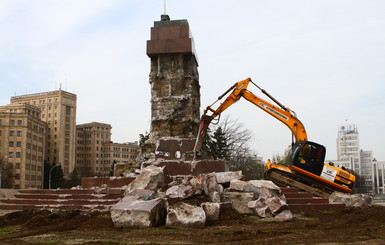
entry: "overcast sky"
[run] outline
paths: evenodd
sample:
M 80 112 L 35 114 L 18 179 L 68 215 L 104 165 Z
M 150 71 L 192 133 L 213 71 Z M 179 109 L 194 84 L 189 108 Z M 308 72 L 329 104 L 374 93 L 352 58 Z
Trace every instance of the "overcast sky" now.
M 234 83 L 249 77 L 285 105 L 295 111 L 307 130 L 309 139 L 327 147 L 327 159 L 336 159 L 336 139 L 339 125 L 355 124 L 359 127 L 361 149 L 372 150 L 377 160 L 385 160 L 385 1 L 381 0 L 271 0 L 267 1 L 251 0 L 230 1 L 224 0 L 168 0 L 166 10 L 171 19 L 187 19 L 193 34 L 198 55 L 201 92 L 201 111 Z M 0 0 L 0 105 L 8 105 L 11 96 L 56 90 L 60 88 L 78 95 L 77 123 L 99 122 L 112 124 L 112 139 L 119 143 L 138 140 L 139 134 L 150 130 L 150 87 L 149 83 L 150 61 L 146 54 L 146 42 L 150 37 L 150 29 L 164 11 L 164 0 Z M 281 123 L 244 100 L 237 103 L 223 113 L 238 121 L 255 133 L 251 148 L 266 160 L 274 154 L 282 153 L 291 141 L 290 131 Z M 256 96 L 261 94 L 251 87 Z

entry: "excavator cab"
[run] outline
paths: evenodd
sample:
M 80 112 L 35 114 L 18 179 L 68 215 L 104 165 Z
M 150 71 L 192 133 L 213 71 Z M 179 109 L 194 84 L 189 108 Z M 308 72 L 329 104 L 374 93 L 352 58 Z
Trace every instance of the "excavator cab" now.
M 300 141 L 295 144 L 294 145 L 292 153 L 292 161 L 293 165 L 297 167 L 312 173 L 316 175 L 320 176 L 324 166 L 324 162 L 326 151 L 324 146 L 313 142 L 307 141 Z

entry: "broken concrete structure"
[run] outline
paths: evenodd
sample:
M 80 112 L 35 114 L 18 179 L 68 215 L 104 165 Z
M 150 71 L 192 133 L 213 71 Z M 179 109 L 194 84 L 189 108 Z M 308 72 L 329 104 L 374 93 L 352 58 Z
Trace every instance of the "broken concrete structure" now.
M 346 205 L 348 207 L 366 207 L 371 205 L 372 203 L 372 197 L 368 195 L 364 194 L 355 194 L 353 195 L 345 193 L 339 192 L 334 192 L 330 195 L 329 199 L 329 202 L 333 204 L 337 203 L 341 203 Z
M 122 199 L 110 209 L 111 218 L 116 228 L 133 227 L 149 227 L 164 225 L 165 209 L 164 205 L 164 200 L 160 198 L 148 200 L 144 200 L 137 196 L 126 196 Z
M 166 226 L 174 228 L 187 227 L 204 227 L 206 222 L 206 214 L 203 208 L 182 202 L 175 204 L 171 205 L 169 204 L 167 209 Z
M 194 48 L 194 43 L 189 25 L 187 20 L 172 20 L 167 16 L 162 16 L 162 21 L 154 21 L 154 27 L 151 28 L 151 40 L 147 40 L 147 54 L 151 59 L 151 70 L 150 74 L 151 94 L 151 121 L 150 140 L 154 141 L 158 139 L 170 137 L 187 138 L 194 138 L 198 131 L 200 116 L 200 90 L 197 58 Z

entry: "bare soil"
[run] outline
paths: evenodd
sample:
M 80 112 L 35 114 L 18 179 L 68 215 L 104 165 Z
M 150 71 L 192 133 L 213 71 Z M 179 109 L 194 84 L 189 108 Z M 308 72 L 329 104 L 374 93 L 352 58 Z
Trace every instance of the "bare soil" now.
M 204 228 L 184 229 L 172 229 L 164 227 L 160 227 L 141 229 L 137 228 L 121 229 L 114 228 L 109 213 L 70 211 L 51 212 L 47 211 L 19 211 L 10 213 L 0 217 L 0 244 L 222 244 L 347 244 L 385 244 L 385 206 L 373 206 L 366 208 L 352 208 L 332 212 L 308 211 L 297 215 L 293 220 L 285 221 L 262 220 L 252 216 L 246 216 L 240 215 L 230 210 L 223 214 L 220 220 L 209 224 Z

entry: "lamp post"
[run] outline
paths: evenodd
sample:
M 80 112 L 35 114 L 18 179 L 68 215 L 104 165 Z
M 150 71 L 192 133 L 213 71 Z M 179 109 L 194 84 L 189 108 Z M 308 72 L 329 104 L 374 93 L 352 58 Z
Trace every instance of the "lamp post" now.
M 58 164 L 54 165 L 50 170 L 49 175 L 49 189 L 51 189 L 51 176 L 52 170 L 56 167 L 60 166 L 60 164 Z

